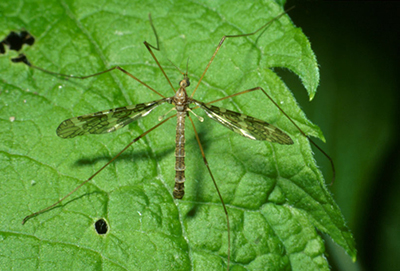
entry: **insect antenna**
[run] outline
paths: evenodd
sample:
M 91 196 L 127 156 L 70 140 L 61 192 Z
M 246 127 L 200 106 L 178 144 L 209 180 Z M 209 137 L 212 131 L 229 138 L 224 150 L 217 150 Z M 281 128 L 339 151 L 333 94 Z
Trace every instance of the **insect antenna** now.
M 187 76 L 187 72 L 185 73 L 184 73 L 178 68 L 180 67 L 177 67 L 169 58 L 168 60 L 171 64 L 172 65 L 183 75 L 185 75 L 186 74 Z

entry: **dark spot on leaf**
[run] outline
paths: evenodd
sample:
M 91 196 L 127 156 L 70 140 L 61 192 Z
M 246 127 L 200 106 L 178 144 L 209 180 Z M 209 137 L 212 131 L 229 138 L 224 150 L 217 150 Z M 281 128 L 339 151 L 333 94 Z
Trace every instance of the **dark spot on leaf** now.
M 17 63 L 22 62 L 29 66 L 31 66 L 30 62 L 28 60 L 24 54 L 20 54 L 18 57 L 11 59 L 12 62 Z
M 97 233 L 101 235 L 106 234 L 108 230 L 108 225 L 106 221 L 102 218 L 98 220 L 95 223 L 95 228 Z
M 35 40 L 33 36 L 28 32 L 26 31 L 22 31 L 18 33 L 12 31 L 7 37 L 0 42 L 0 53 L 3 54 L 5 53 L 5 46 L 7 46 L 12 50 L 19 51 L 25 43 L 26 44 L 32 46 Z

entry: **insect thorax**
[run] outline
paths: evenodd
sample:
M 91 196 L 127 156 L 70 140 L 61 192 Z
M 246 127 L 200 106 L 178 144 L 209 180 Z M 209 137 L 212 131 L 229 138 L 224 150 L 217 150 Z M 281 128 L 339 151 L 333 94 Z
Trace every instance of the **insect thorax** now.
M 191 102 L 191 100 L 188 96 L 185 87 L 181 85 L 181 86 L 178 90 L 173 97 L 172 103 L 174 104 L 177 112 L 185 112 L 188 106 Z

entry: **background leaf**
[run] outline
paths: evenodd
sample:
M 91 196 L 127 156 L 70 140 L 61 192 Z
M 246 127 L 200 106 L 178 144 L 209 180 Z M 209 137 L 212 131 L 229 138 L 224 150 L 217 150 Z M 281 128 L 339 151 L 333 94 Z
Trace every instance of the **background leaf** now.
M 399 196 L 400 191 L 398 166 L 400 162 L 400 153 L 398 121 L 399 109 L 399 84 L 397 68 L 400 56 L 397 52 L 399 45 L 399 28 L 386 27 L 390 25 L 397 25 L 400 2 L 372 2 L 362 6 L 356 3 L 332 2 L 307 3 L 303 1 L 300 5 L 296 3 L 296 8 L 289 16 L 301 27 L 312 43 L 312 47 L 317 56 L 321 71 L 321 82 L 314 102 L 308 103 L 303 87 L 296 76 L 283 70 L 276 70 L 293 92 L 309 118 L 319 124 L 327 139 L 325 149 L 335 161 L 337 170 L 337 182 L 330 188 L 356 240 L 358 250 L 356 263 L 352 262 L 342 249 L 325 238 L 332 270 L 397 270 L 400 265 L 400 258 L 396 256 L 400 246 L 399 238 L 400 228 Z M 316 159 L 325 176 L 330 173 L 329 164 L 316 152 Z
M 187 186 L 184 201 L 174 201 L 171 195 L 174 177 L 174 122 L 170 121 L 139 141 L 116 161 L 61 206 L 29 220 L 25 226 L 20 225 L 23 217 L 52 203 L 91 175 L 135 137 L 154 126 L 167 107 L 159 108 L 148 117 L 124 130 L 107 135 L 86 136 L 70 140 L 59 139 L 54 130 L 64 119 L 105 109 L 158 99 L 155 94 L 123 74 L 114 72 L 84 81 L 62 80 L 9 61 L 18 53 L 9 51 L 1 59 L 1 119 L 3 130 L 1 136 L 2 182 L 1 222 L 2 256 L 1 264 L 5 268 L 81 269 L 178 270 L 214 270 L 226 268 L 227 236 L 225 215 L 202 159 L 189 123 L 187 131 Z M 220 102 L 221 106 L 266 120 L 289 133 L 296 144 L 288 146 L 251 141 L 239 136 L 210 120 L 196 124 L 207 157 L 230 213 L 232 234 L 232 270 L 266 268 L 279 270 L 328 269 L 323 242 L 315 229 L 328 234 L 355 259 L 355 250 L 352 237 L 315 164 L 307 139 L 259 92 Z M 229 2 L 210 3 L 162 2 L 118 3 L 77 1 L 36 3 L 21 1 L 17 13 L 14 4 L 2 3 L 3 18 L 7 18 L 0 31 L 5 37 L 10 30 L 27 29 L 36 39 L 35 46 L 23 50 L 34 65 L 60 73 L 87 75 L 119 65 L 164 94 L 172 96 L 172 91 L 142 42 L 155 43 L 148 19 L 150 11 L 161 42 L 162 52 L 156 55 L 175 86 L 182 77 L 168 59 L 184 71 L 189 56 L 189 75 L 194 86 L 222 36 L 226 34 L 249 33 L 283 11 L 275 2 L 243 3 L 233 5 Z M 196 93 L 196 100 L 209 101 L 256 86 L 263 86 L 307 134 L 323 138 L 319 128 L 308 121 L 279 77 L 269 67 L 286 67 L 298 74 L 312 99 L 319 79 L 315 58 L 306 39 L 299 29 L 293 27 L 287 16 L 267 28 L 263 35 L 226 41 Z M 105 236 L 97 236 L 93 225 L 98 218 L 106 218 L 111 231 Z

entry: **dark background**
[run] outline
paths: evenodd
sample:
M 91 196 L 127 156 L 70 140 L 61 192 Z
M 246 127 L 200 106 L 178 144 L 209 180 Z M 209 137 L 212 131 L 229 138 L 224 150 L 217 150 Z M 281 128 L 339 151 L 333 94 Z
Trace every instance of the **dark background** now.
M 309 118 L 321 127 L 328 142 L 317 142 L 335 161 L 337 177 L 335 182 L 330 188 L 355 238 L 358 252 L 356 263 L 352 263 L 351 259 L 336 245 L 331 242 L 329 237 L 325 238 L 328 248 L 329 261 L 333 270 L 400 270 L 400 182 L 399 129 L 397 129 L 399 112 L 399 77 L 398 66 L 400 62 L 399 44 L 400 32 L 399 27 L 400 4 L 395 2 L 346 2 L 340 1 L 318 2 L 288 1 L 285 7 L 296 6 L 289 14 L 295 24 L 301 28 L 310 41 L 320 66 L 321 79 L 317 94 L 312 102 L 309 102 L 304 88 L 297 77 L 289 71 L 280 69 L 276 70 L 293 92 Z M 332 174 L 328 161 L 315 148 L 316 158 L 329 184 Z

